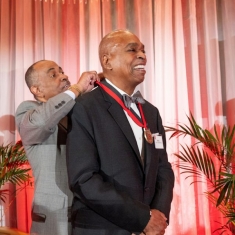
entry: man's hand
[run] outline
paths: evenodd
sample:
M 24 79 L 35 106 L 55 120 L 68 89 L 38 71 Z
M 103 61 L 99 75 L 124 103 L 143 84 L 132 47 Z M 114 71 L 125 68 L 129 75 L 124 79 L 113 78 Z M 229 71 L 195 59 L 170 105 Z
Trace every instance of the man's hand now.
M 100 80 L 99 76 L 98 76 L 96 71 L 88 71 L 90 72 L 86 72 L 82 73 L 82 74 L 78 82 L 77 81 L 77 86 L 80 91 L 82 94 L 90 91 L 94 88 L 94 84 L 96 80 L 100 81 Z
M 167 226 L 166 219 L 167 221 L 167 219 L 164 214 L 159 211 L 155 209 L 152 209 L 151 212 L 151 216 L 149 221 L 143 232 L 147 235 L 161 235 L 165 234 L 165 230 Z
M 98 75 L 101 82 L 104 78 L 105 80 L 105 77 L 103 73 L 101 72 L 102 73 L 98 73 Z
M 103 73 L 96 74 L 98 73 L 95 71 L 88 71 L 90 72 L 86 72 L 82 73 L 82 74 L 77 84 L 71 85 L 68 89 L 72 91 L 75 95 L 77 97 L 82 94 L 90 91 L 94 88 L 95 84 L 95 81 L 100 81 L 104 79 L 104 77 Z

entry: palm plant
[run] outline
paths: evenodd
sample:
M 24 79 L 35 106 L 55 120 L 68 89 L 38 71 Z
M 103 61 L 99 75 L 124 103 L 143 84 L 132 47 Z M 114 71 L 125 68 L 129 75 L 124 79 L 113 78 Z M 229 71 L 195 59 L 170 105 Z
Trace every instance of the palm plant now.
M 181 160 L 176 165 L 181 169 L 183 174 L 188 174 L 187 178 L 195 175 L 197 179 L 206 179 L 210 187 L 205 193 L 209 200 L 214 204 L 227 220 L 227 223 L 219 228 L 222 235 L 226 230 L 230 230 L 234 235 L 235 217 L 235 176 L 234 172 L 235 168 L 235 125 L 231 127 L 222 126 L 221 131 L 214 125 L 213 131 L 201 128 L 195 120 L 192 114 L 187 117 L 190 125 L 182 124 L 178 124 L 176 128 L 174 127 L 165 126 L 166 132 L 173 132 L 170 137 L 170 138 L 182 136 L 184 137 L 188 136 L 192 138 L 194 144 L 190 145 L 187 144 L 183 145 L 179 145 L 183 148 L 178 153 L 173 154 Z M 198 182 L 198 180 L 194 180 L 192 183 Z
M 28 163 L 24 149 L 21 141 L 18 141 L 15 145 L 9 144 L 5 146 L 0 146 L 0 200 L 4 202 L 8 193 L 8 189 L 1 189 L 4 184 L 8 182 L 19 185 L 29 180 L 30 176 L 29 176 L 28 172 L 31 168 L 23 168 L 21 167 Z

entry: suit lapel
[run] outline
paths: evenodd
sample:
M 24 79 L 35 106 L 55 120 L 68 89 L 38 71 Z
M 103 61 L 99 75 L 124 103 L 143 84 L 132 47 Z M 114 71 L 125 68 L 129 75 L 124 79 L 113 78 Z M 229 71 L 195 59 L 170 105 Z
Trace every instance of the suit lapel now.
M 67 135 L 67 124 L 68 120 L 66 115 L 64 118 L 62 118 L 58 124 L 58 128 L 57 143 L 58 146 L 62 145 L 66 145 Z
M 109 108 L 108 110 L 122 131 L 123 133 L 126 137 L 128 141 L 134 150 L 139 160 L 140 156 L 137 144 L 135 138 L 135 137 L 132 130 L 130 125 L 126 117 L 124 112 L 120 106 L 118 107 L 115 106 L 117 105 L 112 104 Z
M 140 157 L 140 155 L 136 140 L 131 127 L 125 114 L 121 106 L 108 94 L 101 88 L 100 88 L 104 96 L 104 99 L 110 104 L 107 109 L 115 121 L 122 131 L 129 143 L 133 149 L 136 155 L 138 160 L 142 167 L 142 165 Z M 104 85 L 110 88 L 116 94 L 121 98 L 121 94 L 110 85 L 107 82 L 103 81 Z
M 152 153 L 152 149 L 150 145 L 150 144 L 145 141 L 144 145 L 145 143 L 145 171 L 146 177 L 147 177 L 151 163 Z
M 145 151 L 145 173 L 146 177 L 147 177 L 151 163 L 151 158 L 153 157 L 153 153 L 152 152 L 154 143 L 150 144 L 144 139 Z M 148 113 L 147 108 L 147 104 L 143 104 L 142 106 L 143 110 L 143 114 L 144 113 L 148 128 L 150 128 L 151 133 L 152 132 L 151 127 L 153 127 L 152 116 L 149 116 Z

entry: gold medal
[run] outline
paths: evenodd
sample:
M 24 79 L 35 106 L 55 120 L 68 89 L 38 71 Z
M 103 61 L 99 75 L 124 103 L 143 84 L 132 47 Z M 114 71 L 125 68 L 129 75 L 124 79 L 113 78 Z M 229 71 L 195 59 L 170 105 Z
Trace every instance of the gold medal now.
M 153 143 L 153 139 L 152 134 L 150 130 L 151 129 L 145 129 L 144 127 L 144 136 L 146 140 L 149 144 L 152 144 Z

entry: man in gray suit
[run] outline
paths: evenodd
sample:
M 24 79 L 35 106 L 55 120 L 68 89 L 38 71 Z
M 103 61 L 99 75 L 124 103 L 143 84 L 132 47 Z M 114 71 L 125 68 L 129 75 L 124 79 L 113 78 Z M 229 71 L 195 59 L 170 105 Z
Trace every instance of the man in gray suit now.
M 145 67 L 147 60 L 145 53 L 144 46 L 136 36 L 127 30 L 117 30 L 105 36 L 100 43 L 99 54 L 105 80 L 99 83 L 99 87 L 79 98 L 69 115 L 71 119 L 71 127 L 68 128 L 67 155 L 69 183 L 74 195 L 72 210 L 72 220 L 73 228 L 72 235 L 129 235 L 133 234 L 163 235 L 169 221 L 170 208 L 173 195 L 174 175 L 167 156 L 165 132 L 162 124 L 162 120 L 158 109 L 141 97 L 139 92 L 133 93 L 137 85 L 144 81 L 146 71 Z
M 30 66 L 25 75 L 25 79 L 28 86 L 36 101 L 25 101 L 20 104 L 16 112 L 16 121 L 19 132 L 32 169 L 35 181 L 34 190 L 34 197 L 32 209 L 32 224 L 30 234 L 45 235 L 66 235 L 70 234 L 71 228 L 69 221 L 69 207 L 71 206 L 72 196 L 68 186 L 67 177 L 65 153 L 65 146 L 67 134 L 67 124 L 66 116 L 75 104 L 75 98 L 91 90 L 94 86 L 94 82 L 99 78 L 95 71 L 86 72 L 82 74 L 77 84 L 71 85 L 67 75 L 65 75 L 61 67 L 52 61 L 43 60 L 37 62 Z

